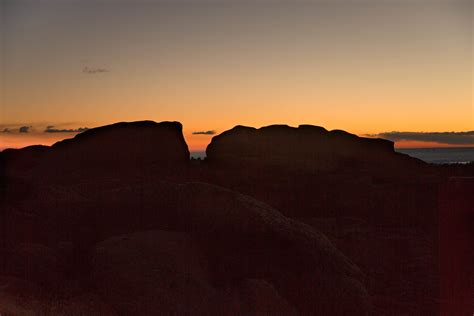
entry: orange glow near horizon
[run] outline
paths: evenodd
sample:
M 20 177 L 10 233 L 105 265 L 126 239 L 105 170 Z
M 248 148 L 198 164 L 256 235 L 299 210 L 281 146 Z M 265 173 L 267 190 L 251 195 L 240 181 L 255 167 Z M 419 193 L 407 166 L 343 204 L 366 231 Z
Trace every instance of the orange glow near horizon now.
M 433 132 L 474 130 L 472 94 L 472 8 L 469 1 L 419 1 L 415 4 L 402 1 L 370 1 L 362 0 L 340 1 L 230 1 L 217 1 L 207 5 L 196 5 L 186 1 L 151 1 L 8 1 L 3 8 L 1 27 L 4 40 L 0 78 L 0 131 L 33 125 L 31 133 L 0 133 L 0 148 L 42 144 L 49 145 L 63 138 L 74 137 L 71 133 L 50 135 L 43 132 L 46 126 L 68 129 L 100 126 L 122 121 L 152 120 L 157 122 L 169 120 L 181 122 L 190 151 L 203 151 L 211 139 L 210 135 L 192 135 L 196 131 L 215 130 L 219 133 L 238 125 L 259 127 L 274 124 L 308 124 L 322 126 L 328 130 L 341 129 L 360 135 L 394 131 Z M 443 147 L 451 145 L 403 142 L 395 144 L 399 148 L 436 146 Z
M 43 133 L 13 134 L 0 135 L 0 151 L 9 148 L 21 148 L 33 145 L 43 145 L 50 146 L 61 140 L 74 137 L 75 133 L 67 134 L 69 133 Z M 424 148 L 474 148 L 474 145 L 457 145 L 434 142 L 422 141 L 402 140 L 394 142 L 394 147 L 397 149 Z M 198 152 L 205 151 L 207 146 L 214 135 L 195 135 L 191 132 L 184 131 L 183 135 L 188 146 L 190 152 Z M 221 131 L 216 133 L 217 135 L 224 131 Z M 364 134 L 358 136 L 364 137 L 366 135 Z
M 57 135 L 53 134 L 49 135 L 37 134 L 24 135 L 18 134 L 14 134 L 10 135 L 2 135 L 0 138 L 0 151 L 8 148 L 12 148 L 16 149 L 34 145 L 41 145 L 50 146 L 57 142 L 67 138 L 73 137 L 75 135 Z

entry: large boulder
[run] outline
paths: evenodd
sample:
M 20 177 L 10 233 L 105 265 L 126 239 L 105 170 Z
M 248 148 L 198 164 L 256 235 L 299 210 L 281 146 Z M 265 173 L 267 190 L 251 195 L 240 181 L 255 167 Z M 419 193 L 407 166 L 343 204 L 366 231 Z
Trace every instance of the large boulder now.
M 298 315 L 297 310 L 288 303 L 276 290 L 272 284 L 267 281 L 260 279 L 245 279 L 228 286 L 223 289 L 225 295 L 229 297 L 230 304 L 228 305 L 229 313 L 227 314 L 242 315 Z
M 199 312 L 211 310 L 212 306 L 220 303 L 214 290 L 209 284 L 209 278 L 205 258 L 194 240 L 184 233 L 160 231 L 147 231 L 114 237 L 97 244 L 93 261 L 94 279 L 102 296 L 123 315 L 155 315 L 158 311 L 162 314 L 184 314 L 189 311 Z
M 273 125 L 259 129 L 248 127 L 238 126 L 214 137 L 207 148 L 206 171 L 204 178 L 208 181 L 251 196 L 272 206 L 291 217 L 331 217 L 346 216 L 378 221 L 407 221 L 427 225 L 426 218 L 433 208 L 435 199 L 426 197 L 435 193 L 438 179 L 420 176 L 434 172 L 432 167 L 417 159 L 395 152 L 393 142 L 386 140 L 360 137 L 340 130 L 328 131 L 321 127 L 306 125 L 301 125 L 296 128 L 283 125 Z
M 182 125 L 177 122 L 164 122 L 158 123 L 150 121 L 141 121 L 137 122 L 123 122 L 91 129 L 77 135 L 72 139 L 63 140 L 51 146 L 50 163 L 57 163 L 72 170 L 90 168 L 96 171 L 106 170 L 114 172 L 132 169 L 149 172 L 156 169 L 164 169 L 171 166 L 183 166 L 189 162 L 189 151 L 182 133 Z M 58 170 L 57 164 L 54 169 Z
M 440 272 L 440 278 L 439 278 L 441 302 L 440 303 L 440 311 L 445 315 L 459 315 L 468 314 L 474 310 L 474 262 L 474 176 L 458 176 L 450 178 L 440 189 L 439 228 L 439 246 L 440 260 L 438 261 Z
M 0 313 L 7 315 L 20 316 L 34 316 L 40 314 L 46 314 L 49 307 L 49 299 L 48 295 L 44 295 L 44 292 L 41 287 L 35 284 L 16 277 L 6 276 L 0 275 Z
M 113 308 L 104 302 L 98 294 L 92 293 L 87 293 L 75 296 L 65 299 L 57 300 L 53 300 L 50 304 L 50 314 L 56 316 L 116 316 L 120 314 Z
M 472 310 L 470 268 L 472 264 L 469 223 L 472 217 L 472 186 L 473 165 L 435 167 L 394 152 L 392 142 L 358 137 L 341 131 L 329 131 L 315 126 L 272 126 L 260 129 L 237 127 L 214 138 L 207 151 L 208 160 L 191 165 L 179 122 L 134 122 L 120 123 L 91 130 L 52 146 L 35 146 L 18 150 L 5 150 L 0 155 L 0 274 L 20 278 L 16 283 L 0 284 L 0 313 L 26 314 L 36 310 L 72 314 L 78 305 L 79 314 L 106 314 L 109 306 L 90 284 L 97 284 L 93 276 L 104 281 L 101 295 L 113 304 L 126 293 L 115 289 L 115 282 L 129 286 L 135 295 L 124 308 L 141 310 L 140 304 L 152 304 L 139 297 L 143 290 L 152 298 L 161 290 L 146 282 L 148 277 L 177 285 L 171 299 L 186 298 L 202 311 L 212 307 L 225 314 L 230 310 L 240 314 L 273 314 L 280 309 L 292 313 L 292 305 L 299 313 L 332 315 L 365 314 L 371 309 L 377 314 L 431 315 L 438 309 L 453 314 Z M 165 249 L 166 265 L 178 271 L 199 268 L 205 277 L 193 271 L 196 284 L 189 286 L 177 274 L 150 273 L 158 268 L 146 256 L 157 257 L 156 248 Z M 218 296 L 225 304 L 211 306 L 201 303 Z M 122 263 L 106 272 L 101 267 L 115 260 Z M 147 230 L 162 231 L 151 236 L 130 233 Z M 166 294 L 157 302 L 171 309 Z M 27 288 L 40 287 L 29 295 L 22 282 L 28 283 Z M 192 263 L 195 256 L 203 258 L 202 265 Z M 217 185 L 176 182 L 204 181 Z
M 307 225 L 286 217 L 266 204 L 245 195 L 213 185 L 200 183 L 179 184 L 180 205 L 177 216 L 178 220 L 177 226 L 192 233 L 205 241 L 210 253 L 215 255 L 215 259 L 218 263 L 215 271 L 222 270 L 223 277 L 232 273 L 252 273 L 258 276 L 282 273 L 291 270 L 305 271 L 319 269 L 328 273 L 337 273 L 361 279 L 364 275 L 344 255 L 337 250 L 325 236 Z M 299 261 L 297 267 L 294 261 Z
M 111 307 L 104 303 L 98 295 L 93 293 L 85 293 L 81 295 L 66 297 L 58 296 L 58 294 L 36 284 L 24 280 L 20 278 L 4 276 L 0 275 L 0 314 L 8 316 L 34 316 L 43 315 L 66 316 L 116 316 L 117 314 Z
M 140 181 L 125 184 L 119 181 L 91 182 L 58 187 L 50 186 L 38 189 L 41 194 L 14 206 L 18 213 L 34 211 L 40 219 L 42 214 L 47 214 L 44 220 L 39 221 L 37 230 L 48 232 L 42 241 L 54 248 L 59 244 L 73 243 L 78 260 L 71 262 L 75 270 L 89 265 L 87 261 L 80 261 L 89 254 L 88 249 L 101 240 L 114 236 L 142 230 L 165 230 L 186 233 L 189 243 L 196 244 L 207 258 L 209 282 L 216 286 L 225 287 L 236 280 L 261 279 L 271 283 L 280 294 L 300 311 L 317 310 L 318 302 L 333 306 L 346 305 L 348 309 L 334 309 L 336 316 L 338 311 L 351 310 L 351 305 L 359 310 L 360 314 L 366 313 L 368 304 L 359 304 L 367 299 L 367 294 L 362 288 L 364 277 L 361 271 L 338 250 L 331 243 L 325 236 L 308 225 L 286 217 L 271 207 L 248 196 L 213 185 L 201 183 L 176 184 L 159 180 L 145 178 Z M 343 291 L 338 302 L 325 299 L 330 297 L 330 282 L 316 281 L 328 278 L 337 280 L 341 287 L 348 289 Z M 184 256 L 191 255 L 193 246 L 185 247 L 185 243 L 175 250 Z M 358 300 L 344 298 L 344 293 L 357 296 Z M 308 300 L 300 300 L 295 293 L 307 296 Z M 203 281 L 203 289 L 194 289 L 200 293 L 206 293 Z M 320 291 L 307 290 L 319 286 Z M 145 282 L 146 276 L 141 279 L 135 283 Z M 299 283 L 291 281 L 299 278 Z M 314 297 L 305 293 L 314 293 Z M 9 238 L 10 243 L 16 242 Z
M 29 282 L 35 283 L 43 287 L 55 288 L 58 283 L 62 267 L 60 266 L 60 262 L 57 253 L 52 249 L 43 245 L 30 243 L 22 243 L 17 245 L 16 245 L 9 251 L 3 259 L 5 264 L 4 274 L 20 278 Z
M 6 176 L 18 174 L 25 174 L 38 165 L 42 158 L 47 154 L 49 147 L 41 145 L 34 145 L 19 149 L 8 148 L 0 152 L 0 173 L 2 176 Z
M 138 175 L 149 172 L 168 173 L 184 168 L 189 162 L 189 151 L 182 133 L 182 125 L 178 122 L 167 122 L 139 121 L 137 122 L 122 122 L 91 129 L 76 135 L 75 137 L 58 142 L 50 147 L 44 146 L 33 146 L 22 149 L 9 149 L 0 153 L 0 170 L 7 177 L 27 176 L 39 182 L 55 180 L 63 182 L 82 180 L 86 178 L 104 176 L 109 178 L 125 174 Z
M 328 131 L 321 127 L 308 125 L 300 125 L 297 129 L 286 125 L 273 125 L 258 129 L 244 126 L 237 126 L 214 137 L 206 150 L 208 162 L 218 165 L 255 167 L 297 171 L 307 172 L 336 171 L 342 169 L 369 168 L 373 169 L 380 168 L 388 169 L 403 163 L 408 166 L 421 165 L 420 161 L 395 153 L 393 147 L 393 142 L 386 140 L 360 137 L 340 130 Z
M 162 231 L 146 231 L 110 238 L 96 245 L 94 259 L 94 279 L 102 296 L 121 315 L 156 315 L 156 313 L 171 315 L 267 315 L 272 312 L 288 315 L 294 314 L 295 310 L 282 299 L 271 285 L 262 280 L 245 280 L 222 287 L 216 287 L 211 284 L 207 259 L 193 238 L 185 233 Z
M 440 273 L 439 268 L 440 261 L 436 260 L 439 249 L 436 242 L 438 232 L 430 235 L 415 226 L 395 227 L 381 224 L 373 225 L 366 222 L 352 218 L 307 218 L 302 220 L 324 233 L 347 256 L 365 272 L 367 276 L 366 284 L 369 291 L 373 296 L 372 300 L 376 314 L 431 315 L 436 314 L 440 307 L 438 298 L 440 293 L 439 282 Z

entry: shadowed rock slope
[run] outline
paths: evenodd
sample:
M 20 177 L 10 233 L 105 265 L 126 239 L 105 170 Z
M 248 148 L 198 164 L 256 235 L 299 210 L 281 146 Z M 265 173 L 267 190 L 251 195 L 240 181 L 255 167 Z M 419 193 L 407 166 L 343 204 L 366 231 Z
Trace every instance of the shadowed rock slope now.
M 312 314 L 316 312 L 338 315 L 367 315 L 371 309 L 370 297 L 363 284 L 365 275 L 323 235 L 310 226 L 286 217 L 271 207 L 248 196 L 210 184 L 187 181 L 194 175 L 189 169 L 189 154 L 178 123 L 121 123 L 90 130 L 49 147 L 38 147 L 2 152 L 1 158 L 6 176 L 3 189 L 1 250 L 2 254 L 1 312 L 25 315 L 39 311 L 46 314 L 78 313 L 127 315 L 131 314 L 152 315 L 156 313 L 218 315 Z
M 198 314 L 221 314 L 225 305 L 221 306 L 222 297 L 236 305 L 236 314 L 243 315 L 248 310 L 257 310 L 276 304 L 304 313 L 319 310 L 340 316 L 348 312 L 358 315 L 366 315 L 370 308 L 370 298 L 363 286 L 363 273 L 332 245 L 326 237 L 309 226 L 287 218 L 268 206 L 249 197 L 213 185 L 198 183 L 176 184 L 149 179 L 125 184 L 113 181 L 39 187 L 35 195 L 9 204 L 4 254 L 5 265 L 3 275 L 20 278 L 42 287 L 42 292 L 68 299 L 83 295 L 98 295 L 118 314 L 138 313 L 148 315 L 159 309 L 172 313 L 184 313 L 186 306 Z M 255 291 L 265 291 L 261 302 L 259 292 L 255 293 L 256 297 L 239 303 L 239 286 L 256 285 Z M 108 244 L 100 241 L 117 235 Z M 154 232 L 126 235 L 146 230 Z M 189 302 L 184 307 L 176 302 Z M 303 290 L 305 299 L 300 298 Z
M 437 315 L 440 310 L 461 312 L 471 307 L 465 292 L 471 289 L 463 280 L 446 272 L 457 270 L 469 274 L 469 246 L 439 233 L 450 231 L 449 236 L 470 236 L 467 229 L 453 234 L 459 224 L 469 221 L 473 181 L 446 179 L 464 174 L 464 169 L 438 168 L 393 151 L 393 143 L 383 140 L 361 138 L 342 131 L 327 131 L 323 128 L 305 125 L 295 128 L 278 125 L 259 129 L 238 127 L 214 137 L 207 150 L 208 160 L 191 163 L 180 122 L 143 122 L 114 124 L 90 130 L 52 146 L 34 146 L 0 153 L 1 188 L 0 239 L 0 313 L 8 315 L 154 315 L 158 313 L 174 315 L 315 315 Z M 466 254 L 454 263 L 441 258 L 439 252 L 454 258 L 462 251 Z M 444 223 L 438 224 L 438 211 Z
M 452 244 L 452 250 L 465 243 L 453 239 L 453 234 L 440 234 L 440 230 L 453 220 L 458 222 L 471 221 L 472 215 L 460 212 L 456 201 L 469 199 L 467 193 L 462 197 L 446 193 L 446 186 L 452 187 L 451 176 L 474 176 L 472 166 L 433 166 L 394 151 L 392 142 L 384 140 L 363 138 L 341 131 L 328 131 L 320 127 L 303 125 L 295 128 L 279 124 L 258 129 L 239 126 L 214 137 L 207 149 L 207 163 L 203 173 L 208 181 L 247 194 L 265 202 L 281 211 L 285 215 L 306 223 L 322 231 L 350 258 L 367 274 L 367 287 L 371 294 L 377 315 L 435 315 L 446 306 L 461 305 L 474 307 L 474 301 L 467 299 L 460 288 L 467 288 L 461 281 L 455 286 L 440 282 L 441 274 L 439 262 L 449 261 L 440 250 L 440 245 Z M 474 262 L 473 250 L 454 250 L 459 258 L 463 258 L 457 265 L 459 271 L 463 271 Z M 440 301 L 439 292 L 449 292 L 457 285 L 456 302 Z M 473 193 L 474 186 L 463 181 L 462 189 Z M 472 233 L 458 225 L 464 235 L 472 239 Z M 453 210 L 447 210 L 445 204 L 453 204 Z M 450 309 L 456 314 L 460 310 Z M 467 292 L 472 293 L 472 285 Z
M 239 126 L 214 137 L 207 149 L 207 169 L 204 175 L 210 181 L 253 196 L 271 205 L 291 217 L 322 216 L 353 216 L 372 217 L 378 221 L 378 216 L 384 216 L 385 221 L 390 220 L 397 221 L 402 213 L 414 221 L 426 221 L 426 216 L 432 213 L 433 205 L 421 193 L 431 194 L 437 189 L 437 174 L 433 167 L 417 159 L 395 152 L 391 141 L 379 139 L 363 138 L 338 130 L 328 132 L 322 127 L 303 125 L 295 128 L 284 125 L 273 125 L 259 129 Z M 387 205 L 387 199 L 395 202 Z
M 0 155 L 0 163 L 6 176 L 12 175 L 41 176 L 62 180 L 68 177 L 81 179 L 85 177 L 96 177 L 100 176 L 111 177 L 115 173 L 119 175 L 127 173 L 134 174 L 150 172 L 158 172 L 177 171 L 189 163 L 189 151 L 182 133 L 182 125 L 178 122 L 164 122 L 140 121 L 138 122 L 123 122 L 91 129 L 77 135 L 71 139 L 66 139 L 51 146 L 32 146 L 22 149 L 6 149 Z
M 308 125 L 301 125 L 297 128 L 290 127 L 285 125 L 272 125 L 258 129 L 250 127 L 238 126 L 213 138 L 206 151 L 207 159 L 214 164 L 234 166 L 280 168 L 312 173 L 345 170 L 349 168 L 356 168 L 362 171 L 366 170 L 387 172 L 396 167 L 415 168 L 420 167 L 424 164 L 416 159 L 393 152 L 393 142 L 381 139 L 364 138 L 339 130 L 328 131 L 321 127 Z

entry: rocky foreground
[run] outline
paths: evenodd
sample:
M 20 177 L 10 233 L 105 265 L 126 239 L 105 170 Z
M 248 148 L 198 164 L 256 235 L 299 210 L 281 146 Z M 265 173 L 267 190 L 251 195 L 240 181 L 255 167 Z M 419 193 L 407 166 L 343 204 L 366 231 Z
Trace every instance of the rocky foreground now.
M 470 315 L 474 309 L 474 170 L 473 166 L 434 166 L 395 152 L 392 143 L 386 140 L 361 138 L 342 131 L 328 131 L 320 127 L 304 125 L 297 128 L 279 125 L 258 129 L 238 126 L 213 138 L 204 161 L 190 160 L 180 122 L 144 122 L 115 124 L 92 129 L 51 146 L 33 146 L 18 150 L 9 149 L 0 153 L 1 190 L 0 237 L 0 315 L 7 315 Z

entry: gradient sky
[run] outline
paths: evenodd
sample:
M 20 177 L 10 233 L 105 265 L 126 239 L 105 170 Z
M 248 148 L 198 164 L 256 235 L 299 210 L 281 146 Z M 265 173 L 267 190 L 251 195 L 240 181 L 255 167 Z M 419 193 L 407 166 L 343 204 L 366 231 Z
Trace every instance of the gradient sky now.
M 192 135 L 192 132 L 214 130 L 219 133 L 238 124 L 258 127 L 275 123 L 320 125 L 330 129 L 342 129 L 361 135 L 394 131 L 415 132 L 470 131 L 474 129 L 473 98 L 473 6 L 470 0 L 431 0 L 239 1 L 185 1 L 55 0 L 43 1 L 1 0 L 0 133 L 0 149 L 39 143 L 50 144 L 60 139 L 73 136 L 73 132 L 43 133 L 48 125 L 60 130 L 92 127 L 115 122 L 147 119 L 156 121 L 173 120 L 183 122 L 185 135 L 191 150 L 204 149 L 212 135 Z M 416 143 L 399 140 L 399 145 L 424 144 L 415 138 Z M 21 126 L 30 126 L 27 133 L 17 132 Z

